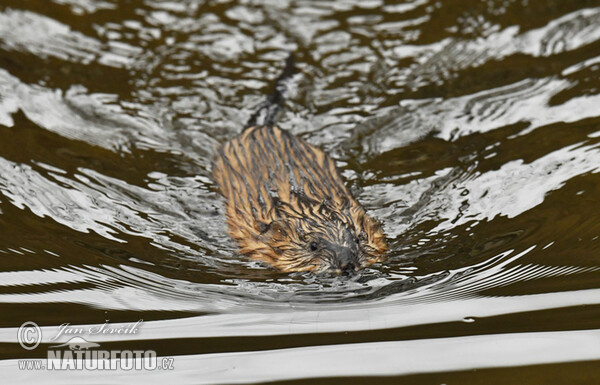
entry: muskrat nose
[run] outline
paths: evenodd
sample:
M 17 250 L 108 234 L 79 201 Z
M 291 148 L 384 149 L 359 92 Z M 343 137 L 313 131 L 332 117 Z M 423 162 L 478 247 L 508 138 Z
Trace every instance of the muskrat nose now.
M 346 275 L 353 273 L 358 265 L 356 256 L 354 252 L 349 248 L 343 247 L 337 254 L 339 266 L 343 273 Z
M 356 271 L 356 267 L 354 263 L 351 262 L 346 265 L 342 267 L 342 275 L 347 276 L 353 275 Z

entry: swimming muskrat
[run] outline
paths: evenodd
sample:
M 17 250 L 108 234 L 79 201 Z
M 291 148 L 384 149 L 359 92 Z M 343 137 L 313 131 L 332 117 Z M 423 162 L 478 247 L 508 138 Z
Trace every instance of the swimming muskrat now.
M 290 56 L 283 74 L 278 80 L 275 92 L 266 103 L 267 115 L 263 124 L 256 122 L 258 111 L 241 134 L 220 146 L 214 159 L 212 169 L 213 177 L 226 201 L 227 218 L 231 236 L 239 243 L 241 253 L 286 272 L 299 271 L 324 271 L 349 273 L 381 260 L 388 248 L 380 224 L 371 218 L 347 190 L 333 160 L 320 149 L 275 126 L 273 122 L 277 104 L 281 103 L 282 97 L 281 82 L 293 74 L 293 62 Z

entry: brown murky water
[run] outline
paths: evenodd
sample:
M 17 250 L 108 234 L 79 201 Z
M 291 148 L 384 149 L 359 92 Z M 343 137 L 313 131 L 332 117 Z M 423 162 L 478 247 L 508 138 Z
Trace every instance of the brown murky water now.
M 46 379 L 59 383 L 219 383 L 279 381 L 341 383 L 401 382 L 417 384 L 600 383 L 600 1 L 505 0 L 321 1 L 0 0 L 0 359 L 0 372 L 13 383 L 36 383 Z M 278 274 L 238 255 L 226 232 L 222 201 L 209 177 L 211 154 L 217 145 L 238 132 L 272 86 L 289 51 L 295 52 L 300 73 L 279 125 L 332 153 L 352 190 L 369 211 L 383 222 L 391 247 L 388 261 L 352 278 Z M 82 327 L 127 325 L 143 319 L 138 334 L 82 336 L 106 349 L 155 350 L 160 357 L 174 357 L 174 370 L 134 371 L 20 370 L 19 359 L 46 359 L 49 347 L 70 338 L 51 339 L 62 323 Z M 17 343 L 18 328 L 27 320 L 39 324 L 43 337 L 38 347 L 27 351 Z

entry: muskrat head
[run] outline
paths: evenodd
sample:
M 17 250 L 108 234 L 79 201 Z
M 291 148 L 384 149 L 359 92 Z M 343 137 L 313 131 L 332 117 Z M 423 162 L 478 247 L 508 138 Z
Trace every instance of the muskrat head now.
M 275 267 L 283 271 L 306 271 L 342 273 L 346 275 L 358 270 L 378 260 L 379 256 L 377 251 L 369 243 L 367 231 L 359 231 L 352 225 L 339 220 L 323 221 L 316 221 L 309 218 L 287 218 L 278 220 L 262 225 L 260 239 L 265 245 L 259 258 L 268 262 Z

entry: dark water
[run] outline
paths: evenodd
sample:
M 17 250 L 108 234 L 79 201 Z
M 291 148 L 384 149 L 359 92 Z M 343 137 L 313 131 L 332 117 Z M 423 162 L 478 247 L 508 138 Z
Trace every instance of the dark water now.
M 402 382 L 419 384 L 600 383 L 600 1 L 469 0 L 359 1 L 228 1 L 0 0 L 0 359 L 0 372 L 11 383 L 36 383 L 44 379 L 60 383 L 217 383 L 286 381 L 340 383 Z M 300 73 L 279 125 L 327 151 L 335 158 L 350 188 L 372 215 L 382 220 L 391 248 L 388 260 L 351 279 L 279 274 L 237 255 L 223 219 L 223 203 L 210 179 L 210 158 L 216 146 L 237 133 L 271 88 L 289 51 L 295 52 Z M 19 358 L 45 358 L 58 325 L 128 324 L 143 321 L 139 334 L 89 336 L 106 349 L 150 349 L 175 361 L 173 371 L 19 371 Z M 17 343 L 18 327 L 27 320 L 42 326 L 43 343 L 29 352 Z

